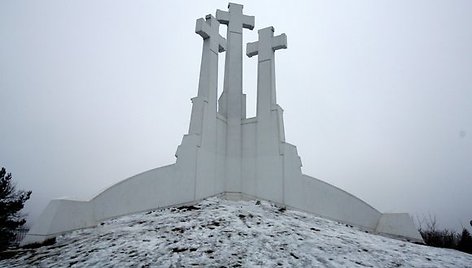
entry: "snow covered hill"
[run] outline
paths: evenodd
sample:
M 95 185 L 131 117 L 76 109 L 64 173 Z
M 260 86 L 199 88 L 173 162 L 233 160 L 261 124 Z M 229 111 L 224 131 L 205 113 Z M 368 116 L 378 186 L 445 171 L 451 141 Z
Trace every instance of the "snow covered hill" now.
M 472 255 L 453 250 L 433 248 L 392 239 L 363 232 L 358 229 L 301 212 L 277 207 L 268 202 L 250 201 L 231 201 L 216 197 L 212 197 L 195 205 L 172 208 L 126 216 L 104 222 L 95 228 L 75 231 L 59 237 L 54 245 L 28 250 L 10 259 L 0 261 L 0 267 L 125 267 L 214 266 L 251 267 L 255 266 L 272 267 L 276 266 L 317 267 L 472 267 Z

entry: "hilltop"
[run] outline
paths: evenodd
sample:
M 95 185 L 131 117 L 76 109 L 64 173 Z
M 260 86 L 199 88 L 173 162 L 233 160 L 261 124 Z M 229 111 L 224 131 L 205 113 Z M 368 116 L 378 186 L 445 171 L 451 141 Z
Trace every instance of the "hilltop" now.
M 232 201 L 217 197 L 213 197 L 192 205 L 146 212 L 108 220 L 93 228 L 74 231 L 57 237 L 55 244 L 34 249 L 28 249 L 9 259 L 0 261 L 0 267 L 58 266 L 63 267 L 96 267 L 131 266 L 144 267 L 167 266 L 256 266 L 271 267 L 275 266 L 322 267 L 472 267 L 472 255 L 453 250 L 428 247 L 364 232 L 359 229 L 302 212 L 278 207 L 271 203 L 263 201 Z

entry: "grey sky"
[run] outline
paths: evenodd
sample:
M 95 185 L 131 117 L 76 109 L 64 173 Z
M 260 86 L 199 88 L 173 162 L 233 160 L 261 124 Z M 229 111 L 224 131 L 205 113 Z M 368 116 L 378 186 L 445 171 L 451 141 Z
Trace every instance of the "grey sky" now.
M 256 30 L 244 32 L 244 42 L 257 41 L 257 29 L 273 25 L 276 34 L 287 33 L 289 49 L 276 52 L 277 102 L 283 107 L 287 142 L 297 145 L 305 173 L 324 180 L 354 194 L 383 212 L 407 212 L 422 217 L 428 214 L 436 215 L 441 226 L 459 228 L 472 218 L 472 1 L 240 1 L 246 14 L 256 16 Z M 137 173 L 173 162 L 175 150 L 188 128 L 191 107 L 190 98 L 196 96 L 202 41 L 194 32 L 195 20 L 219 9 L 226 9 L 227 1 L 7 1 L 0 1 L 0 164 L 12 173 L 20 188 L 32 190 L 33 194 L 28 208 L 33 222 L 50 199 L 57 197 L 88 199 L 112 184 Z M 244 89 L 248 96 L 248 115 L 255 115 L 256 59 L 244 58 Z M 224 58 L 220 57 L 220 84 L 222 84 Z M 224 35 L 227 29 L 223 25 L 219 31 Z

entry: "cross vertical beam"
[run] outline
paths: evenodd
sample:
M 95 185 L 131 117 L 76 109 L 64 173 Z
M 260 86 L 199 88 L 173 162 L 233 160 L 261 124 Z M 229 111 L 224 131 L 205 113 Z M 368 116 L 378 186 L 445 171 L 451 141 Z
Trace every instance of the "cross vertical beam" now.
M 244 28 L 252 30 L 254 27 L 254 16 L 247 16 L 242 13 L 243 5 L 233 3 L 229 3 L 227 11 L 216 10 L 216 17 L 219 22 L 227 25 L 227 47 L 225 63 L 225 72 L 223 93 L 220 99 L 220 108 L 219 112 L 227 118 L 226 151 L 225 185 L 228 192 L 241 192 L 242 188 L 241 172 L 242 142 L 241 118 L 245 118 L 245 101 L 242 89 L 242 59 L 242 33 Z
M 227 25 L 227 45 L 225 65 L 225 71 L 224 86 L 220 106 L 220 113 L 229 119 L 230 118 L 245 118 L 245 111 L 242 111 L 243 94 L 242 89 L 242 34 L 244 28 L 251 30 L 254 28 L 255 17 L 242 14 L 243 5 L 233 3 L 229 3 L 228 7 L 229 11 L 216 10 L 216 19 L 221 23 Z
M 179 160 L 179 165 L 183 165 L 181 176 L 188 177 L 194 176 L 194 199 L 198 199 L 213 194 L 217 191 L 217 182 L 216 178 L 217 170 L 217 160 L 216 156 L 217 146 L 217 98 L 218 76 L 218 53 L 225 51 L 226 45 L 226 41 L 219 33 L 219 23 L 213 15 L 208 15 L 203 19 L 196 20 L 195 32 L 203 38 L 202 58 L 201 63 L 197 97 L 192 98 L 192 111 L 189 135 L 185 136 L 182 144 L 186 143 L 185 150 Z
M 279 202 L 284 203 L 285 197 L 284 187 L 285 183 L 285 175 L 284 171 L 285 167 L 283 157 L 284 152 L 282 143 L 284 140 L 283 128 L 282 109 L 277 105 L 276 100 L 275 61 L 275 51 L 287 47 L 287 39 L 285 34 L 274 36 L 274 27 L 268 27 L 258 31 L 258 41 L 253 43 L 248 43 L 246 53 L 249 58 L 258 54 L 257 95 L 257 103 L 256 148 L 256 195 Z M 271 186 L 264 189 L 267 184 Z
M 258 120 L 266 117 L 275 106 L 276 104 L 276 92 L 275 69 L 275 51 L 281 49 L 287 48 L 287 38 L 285 34 L 282 34 L 278 36 L 274 36 L 274 27 L 270 26 L 271 27 L 264 28 L 258 31 L 259 39 L 257 42 L 249 43 L 247 45 L 246 53 L 249 58 L 258 54 L 257 103 L 257 114 Z
M 210 128 L 208 121 L 216 117 L 217 90 L 218 80 L 218 53 L 225 51 L 226 45 L 226 41 L 219 33 L 219 22 L 211 15 L 207 15 L 205 19 L 201 18 L 196 20 L 195 32 L 203 38 L 202 56 L 197 97 L 192 99 L 193 105 L 189 133 L 201 135 L 205 128 Z M 216 122 L 215 124 L 214 128 L 216 128 Z

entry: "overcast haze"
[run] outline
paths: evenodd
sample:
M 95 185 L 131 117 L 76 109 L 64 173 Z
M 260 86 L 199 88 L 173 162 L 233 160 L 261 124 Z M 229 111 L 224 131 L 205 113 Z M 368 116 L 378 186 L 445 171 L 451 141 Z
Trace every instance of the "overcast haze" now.
M 243 13 L 256 16 L 254 31 L 244 30 L 244 43 L 257 41 L 257 29 L 274 25 L 276 34 L 287 33 L 288 49 L 276 51 L 277 100 L 284 110 L 286 140 L 297 146 L 303 165 L 303 172 L 339 187 L 357 196 L 383 212 L 408 212 L 421 218 L 430 214 L 436 216 L 441 227 L 459 229 L 472 219 L 472 1 L 239 1 L 244 7 Z M 173 163 L 176 149 L 188 129 L 191 107 L 190 98 L 196 96 L 202 44 L 202 38 L 194 33 L 196 19 L 227 7 L 228 1 L 7 1 L 0 1 L 0 164 L 10 172 L 20 188 L 34 191 L 27 207 L 32 223 L 50 199 L 60 197 L 88 199 L 120 180 L 149 169 Z M 244 57 L 244 90 L 248 97 L 248 116 L 255 116 L 257 59 Z M 223 81 L 224 52 L 220 55 L 219 92 Z M 219 32 L 226 35 L 226 26 L 222 25 Z

